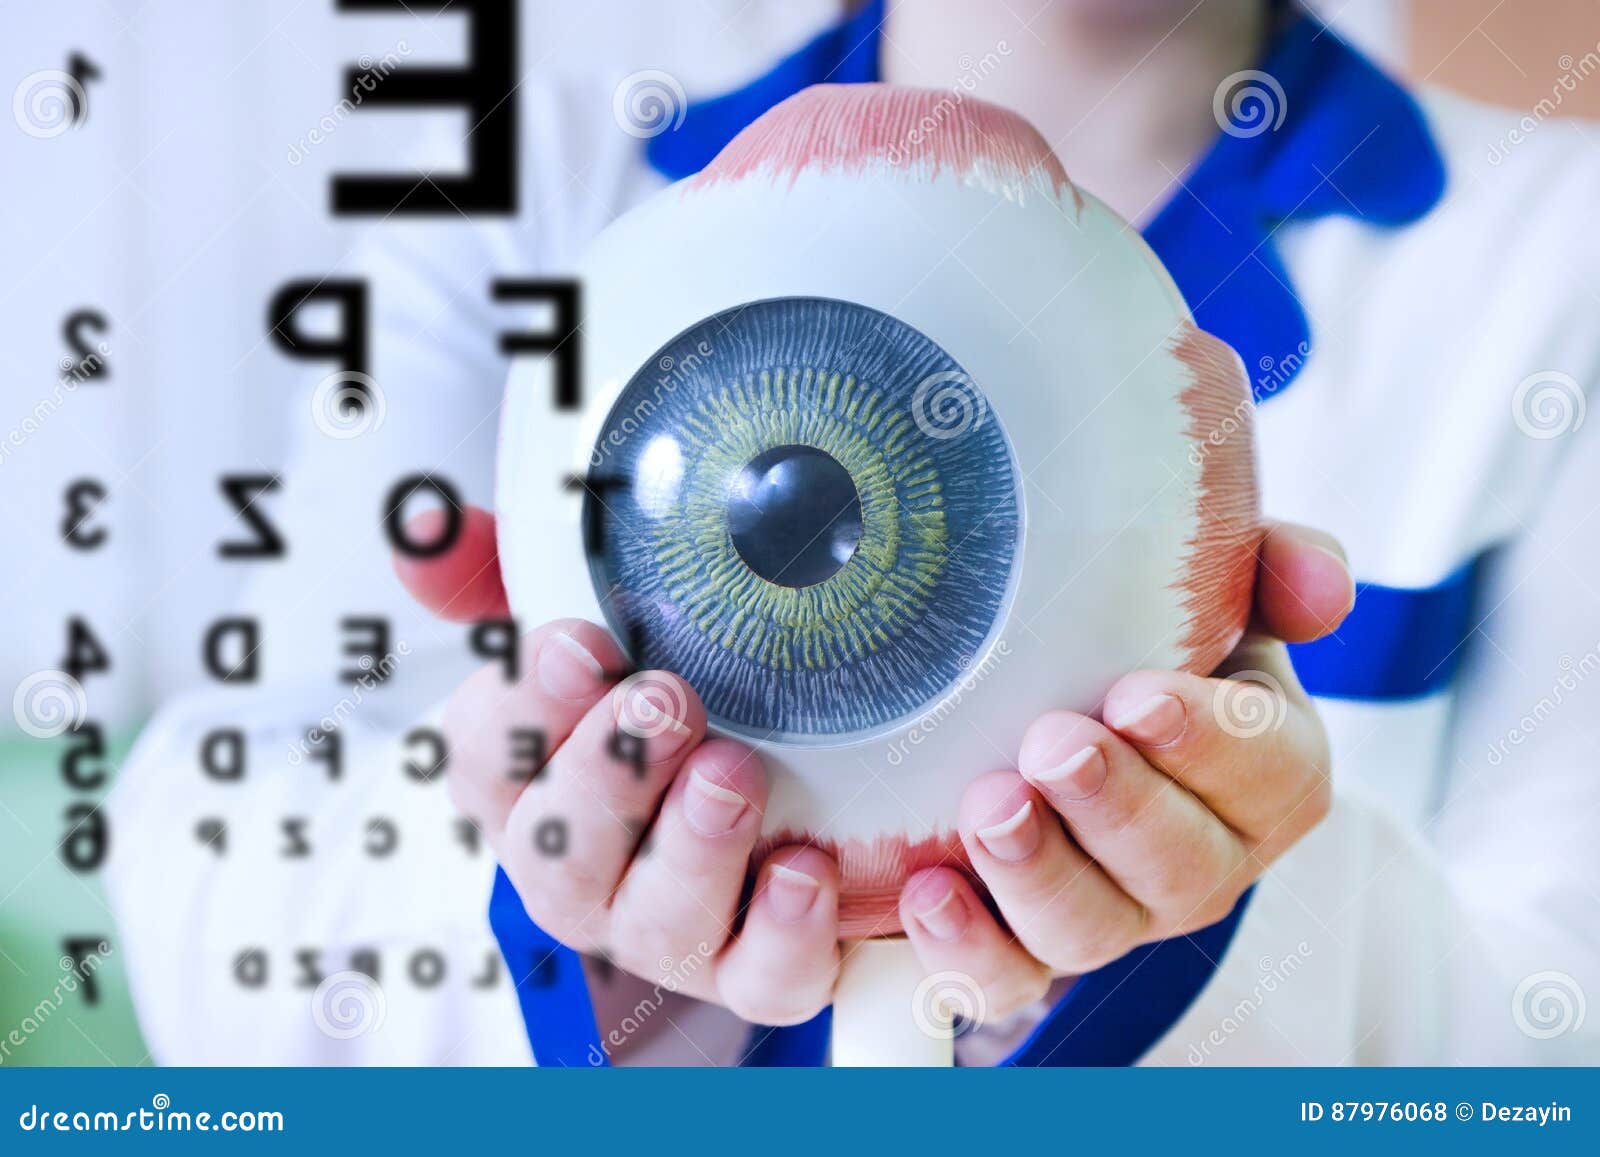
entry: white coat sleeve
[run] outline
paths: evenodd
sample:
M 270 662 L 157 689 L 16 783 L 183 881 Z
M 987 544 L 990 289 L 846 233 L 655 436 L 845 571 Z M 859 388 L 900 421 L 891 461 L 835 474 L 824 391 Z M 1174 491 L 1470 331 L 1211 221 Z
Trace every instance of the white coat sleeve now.
M 512 985 L 485 916 L 494 867 L 492 854 L 453 813 L 441 781 L 409 770 L 430 763 L 428 749 L 402 742 L 411 724 L 352 691 L 339 700 L 310 685 L 287 685 L 250 694 L 247 706 L 232 690 L 194 693 L 168 705 L 142 735 L 113 798 L 114 849 L 107 882 L 138 1019 L 153 1059 L 165 1065 L 297 1065 L 526 1064 L 530 1060 Z M 298 720 L 331 709 L 340 715 L 341 766 L 336 780 L 325 762 L 304 757 Z M 240 735 L 246 760 L 241 780 L 215 779 L 198 771 L 195 753 L 221 727 Z
M 1213 982 L 1148 1059 L 1164 1064 L 1600 1064 L 1600 1016 L 1587 1006 L 1600 993 L 1600 706 L 1600 430 L 1591 424 L 1567 435 L 1571 442 L 1532 519 L 1490 560 L 1460 678 L 1440 789 L 1419 832 L 1335 777 L 1336 803 L 1329 820 L 1268 871 Z

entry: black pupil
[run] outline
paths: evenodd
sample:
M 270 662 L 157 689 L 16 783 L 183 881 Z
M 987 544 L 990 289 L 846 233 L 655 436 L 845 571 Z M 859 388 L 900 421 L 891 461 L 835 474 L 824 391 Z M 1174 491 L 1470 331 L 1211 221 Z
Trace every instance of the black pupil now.
M 795 444 L 770 448 L 747 463 L 732 484 L 729 502 L 729 522 L 733 545 L 750 569 L 769 582 L 797 589 L 821 583 L 839 571 L 853 554 L 863 534 L 860 499 L 848 470 L 832 456 L 813 447 Z

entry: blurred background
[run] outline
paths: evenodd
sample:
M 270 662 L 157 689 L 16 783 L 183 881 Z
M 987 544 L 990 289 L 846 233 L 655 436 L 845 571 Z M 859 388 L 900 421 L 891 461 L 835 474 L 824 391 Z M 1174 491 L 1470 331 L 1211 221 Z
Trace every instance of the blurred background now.
M 97 874 L 108 839 L 91 816 L 141 723 L 165 698 L 209 680 L 199 656 L 206 629 L 236 601 L 251 569 L 218 555 L 216 544 L 241 532 L 218 477 L 284 471 L 305 421 L 296 401 L 325 370 L 290 360 L 268 336 L 268 301 L 290 279 L 346 274 L 368 221 L 329 212 L 329 174 L 409 168 L 420 124 L 460 115 L 364 109 L 310 140 L 338 107 L 346 68 L 387 60 L 447 66 L 464 57 L 464 19 L 448 12 L 340 13 L 332 0 L 197 4 L 189 0 L 0 2 L 0 95 L 13 94 L 12 114 L 0 126 L 0 514 L 0 600 L 0 692 L 6 695 L 92 639 L 108 667 L 83 678 L 96 731 L 36 739 L 0 712 L 0 1039 L 17 1027 L 26 1043 L 0 1049 L 3 1064 L 135 1064 L 149 1061 L 130 1011 Z M 1311 6 L 1378 60 L 1417 83 L 1446 86 L 1533 116 L 1600 116 L 1600 84 L 1577 85 L 1551 110 L 1552 90 L 1597 50 L 1600 0 L 1331 0 Z M 737 86 L 755 61 L 771 60 L 807 39 L 837 7 L 833 0 L 594 0 L 583 5 L 521 0 L 519 62 L 523 73 L 598 77 L 604 91 L 634 70 L 659 69 L 677 78 L 691 98 Z M 65 131 L 28 131 L 24 101 L 30 76 L 60 69 L 79 79 L 87 102 Z M 63 527 L 79 522 L 105 533 L 88 549 L 64 541 Z M 89 358 L 94 376 L 60 388 Z M 471 223 L 443 218 L 429 227 L 445 232 Z M 440 155 L 440 169 L 459 168 L 463 158 Z M 331 671 L 339 653 L 332 643 L 322 664 Z

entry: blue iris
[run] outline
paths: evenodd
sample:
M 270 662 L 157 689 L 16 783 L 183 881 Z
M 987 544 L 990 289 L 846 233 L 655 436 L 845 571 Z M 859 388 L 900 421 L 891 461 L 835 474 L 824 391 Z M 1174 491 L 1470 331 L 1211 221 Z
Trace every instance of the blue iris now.
M 717 727 L 768 741 L 824 742 L 883 728 L 931 707 L 985 648 L 1005 607 L 1020 551 L 1019 485 L 1011 448 L 982 391 L 942 349 L 915 329 L 880 311 L 842 301 L 802 298 L 758 302 L 707 318 L 667 345 L 628 382 L 594 444 L 585 513 L 591 572 L 607 620 L 639 666 L 674 670 L 696 687 Z

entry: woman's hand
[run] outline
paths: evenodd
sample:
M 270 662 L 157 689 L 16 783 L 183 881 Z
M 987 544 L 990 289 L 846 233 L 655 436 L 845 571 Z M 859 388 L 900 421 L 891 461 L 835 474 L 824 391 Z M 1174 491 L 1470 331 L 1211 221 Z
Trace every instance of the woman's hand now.
M 626 659 L 606 630 L 590 622 L 566 620 L 544 624 L 522 640 L 521 678 L 508 684 L 498 663 L 475 674 L 452 695 L 444 722 L 450 750 L 447 780 L 456 807 L 478 824 L 533 918 L 548 934 L 581 951 L 604 954 L 621 969 L 680 993 L 725 1005 L 747 1021 L 777 1025 L 804 1022 L 829 1003 L 839 965 L 837 864 L 821 850 L 800 846 L 777 849 L 762 864 L 738 936 L 733 935 L 749 859 L 759 834 L 768 785 L 759 758 L 744 744 L 705 736 L 706 714 L 692 687 L 671 673 L 650 670 L 626 677 Z M 445 618 L 472 621 L 509 614 L 497 560 L 493 518 L 482 510 L 468 510 L 454 548 L 436 559 L 396 559 L 401 580 L 422 603 Z M 548 764 L 533 778 L 513 773 L 512 736 L 540 733 Z M 420 542 L 436 537 L 437 515 L 419 517 L 413 533 Z M 621 719 L 629 720 L 623 743 L 617 740 Z
M 1263 867 L 1318 822 L 1329 806 L 1326 744 L 1319 721 L 1293 676 L 1280 640 L 1305 641 L 1331 631 L 1350 607 L 1354 587 L 1330 538 L 1280 525 L 1263 542 L 1256 600 L 1257 631 L 1230 659 L 1225 672 L 1255 671 L 1259 684 L 1143 670 L 1121 680 L 1106 699 L 1103 724 L 1065 710 L 1044 715 L 1026 733 L 1017 771 L 994 772 L 975 781 L 962 802 L 961 831 L 973 864 L 1002 911 L 998 921 L 958 869 L 938 868 L 916 874 L 902 892 L 901 916 L 926 968 L 967 972 L 985 988 L 991 1015 L 1003 1015 L 1041 996 L 1053 976 L 1077 974 L 1142 944 L 1220 920 Z M 723 1004 L 748 1021 L 798 1024 L 829 1004 L 839 965 L 837 864 L 816 847 L 777 849 L 761 866 L 747 912 L 738 907 L 768 788 L 759 758 L 742 743 L 705 737 L 705 712 L 692 687 L 666 671 L 626 675 L 625 658 L 604 628 L 567 619 L 544 625 L 523 639 L 521 678 L 508 684 L 497 665 L 479 672 L 453 694 L 444 723 L 451 746 L 448 781 L 456 807 L 478 823 L 535 921 L 558 940 L 690 996 Z M 401 579 L 422 603 L 447 619 L 474 620 L 508 615 L 490 515 L 469 509 L 455 547 L 435 559 L 396 559 Z M 512 771 L 514 734 L 541 734 L 547 765 L 532 781 Z M 642 751 L 616 741 L 623 718 L 644 737 Z M 418 524 L 415 537 L 427 541 L 437 527 Z
M 1101 721 L 1069 711 L 1053 711 L 1036 720 L 1024 737 L 1017 771 L 995 771 L 975 781 L 963 797 L 959 830 L 974 867 L 1004 919 L 994 917 L 961 871 L 940 867 L 917 873 L 901 892 L 901 919 L 926 969 L 963 971 L 984 989 L 990 1017 L 1002 1017 L 1042 996 L 1054 977 L 1076 975 L 1106 964 L 1139 945 L 1203 928 L 1222 919 L 1266 867 L 1326 816 L 1331 800 L 1327 741 L 1320 720 L 1293 673 L 1282 641 L 1309 641 L 1333 631 L 1353 604 L 1354 588 L 1347 565 L 1332 538 L 1283 523 L 1270 529 L 1260 553 L 1253 630 L 1213 679 L 1150 669 L 1120 679 L 1106 697 Z

